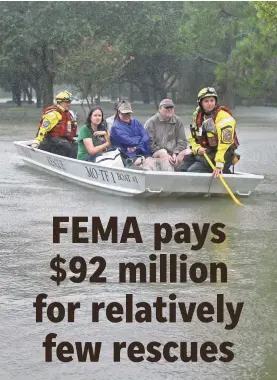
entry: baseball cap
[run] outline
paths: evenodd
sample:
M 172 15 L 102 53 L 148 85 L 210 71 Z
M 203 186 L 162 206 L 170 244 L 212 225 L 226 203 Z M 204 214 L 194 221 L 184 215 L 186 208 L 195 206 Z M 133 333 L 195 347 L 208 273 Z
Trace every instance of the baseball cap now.
M 121 101 L 123 102 L 120 102 L 117 108 L 119 112 L 124 113 L 122 114 L 127 113 L 133 113 L 133 112 L 130 102 L 126 101 Z
M 174 107 L 174 104 L 172 100 L 170 99 L 164 99 L 160 102 L 159 107 L 161 107 L 162 106 L 166 108 L 173 107 Z

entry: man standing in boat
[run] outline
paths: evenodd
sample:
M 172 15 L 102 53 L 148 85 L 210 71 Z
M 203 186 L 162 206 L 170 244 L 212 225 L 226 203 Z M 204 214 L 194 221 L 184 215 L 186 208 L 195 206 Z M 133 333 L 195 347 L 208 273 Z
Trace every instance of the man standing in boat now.
M 71 93 L 67 91 L 59 92 L 55 99 L 57 104 L 44 109 L 43 114 L 39 123 L 37 134 L 31 145 L 32 148 L 36 148 L 60 155 L 75 158 L 77 157 L 77 146 L 74 140 L 77 130 L 77 122 L 70 111 L 71 105 L 73 98 Z
M 191 125 L 191 134 L 189 138 L 192 150 L 192 155 L 184 160 L 184 162 L 178 169 L 179 171 L 196 172 L 212 172 L 216 178 L 223 173 L 230 174 L 230 167 L 240 157 L 234 153 L 239 144 L 236 133 L 236 122 L 232 115 L 231 111 L 226 107 L 217 105 L 218 96 L 214 88 L 208 87 L 201 90 L 198 94 L 197 102 L 198 106 L 193 115 L 193 125 Z M 214 172 L 211 168 L 204 155 L 206 153 L 215 166 Z

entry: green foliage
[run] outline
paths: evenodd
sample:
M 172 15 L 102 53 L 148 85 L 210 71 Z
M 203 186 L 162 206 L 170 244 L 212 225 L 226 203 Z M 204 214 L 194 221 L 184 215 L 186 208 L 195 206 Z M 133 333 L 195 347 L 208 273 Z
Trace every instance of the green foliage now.
M 264 20 L 267 24 L 266 26 L 264 22 L 264 30 L 268 32 L 273 35 L 276 31 L 277 15 L 277 4 L 274 0 L 274 2 L 270 1 L 263 1 L 261 2 L 253 2 L 254 8 L 258 11 L 257 15 L 259 19 Z
M 53 83 L 65 81 L 75 86 L 84 97 L 93 97 L 109 87 L 112 83 L 127 82 L 137 86 L 142 91 L 150 88 L 156 101 L 167 94 L 178 80 L 183 83 L 186 92 L 195 95 L 202 86 L 209 85 L 217 86 L 219 91 L 223 95 L 236 93 L 245 98 L 267 98 L 275 95 L 276 77 L 276 56 L 277 36 L 276 32 L 277 10 L 277 2 L 172 2 L 148 1 L 136 2 L 114 2 L 110 1 L 98 2 L 25 2 L 0 2 L 0 33 L 2 41 L 0 48 L 0 86 L 7 88 L 23 88 L 26 84 L 45 95 L 49 102 L 52 98 Z
M 276 71 L 277 65 L 276 55 L 277 51 L 277 40 L 276 33 L 272 33 L 273 29 L 268 24 L 269 18 L 266 23 L 261 17 L 265 9 L 273 9 L 277 10 L 276 5 L 272 4 L 268 7 L 264 2 L 257 3 L 251 3 L 251 11 L 259 9 L 259 13 L 247 19 L 249 32 L 242 40 L 238 42 L 229 65 L 229 69 L 233 80 L 236 85 L 236 92 L 245 98 L 253 101 L 263 99 L 266 103 L 271 97 L 271 101 L 276 97 L 274 89 L 277 83 Z
M 160 2 L 118 2 L 109 5 L 104 13 L 100 14 L 104 17 L 105 23 L 101 17 L 101 24 L 105 26 L 106 34 L 109 29 L 112 33 L 110 38 L 115 38 L 122 43 L 120 49 L 126 56 L 133 55 L 135 59 L 132 64 L 127 66 L 120 79 L 127 82 L 134 84 L 142 90 L 150 86 L 158 98 L 164 97 L 166 93 L 181 75 L 182 65 L 183 58 L 172 49 L 179 39 L 179 27 L 183 22 L 185 15 L 185 11 L 182 3 Z
M 3 44 L 1 44 L 0 59 L 1 66 L 0 73 L 0 77 L 3 81 L 7 78 L 12 80 L 17 77 L 20 86 L 23 80 L 27 80 L 36 90 L 39 89 L 43 92 L 48 94 L 47 102 L 51 104 L 53 97 L 53 93 L 51 93 L 51 86 L 53 90 L 53 82 L 59 70 L 60 61 L 72 51 L 72 40 L 76 45 L 82 39 L 85 34 L 90 32 L 90 25 L 86 19 L 80 19 L 77 11 L 83 6 L 73 2 L 0 2 L 0 34 L 3 38 Z
M 74 55 L 71 55 L 64 58 L 60 65 L 60 80 L 73 84 L 77 90 L 81 95 L 83 99 L 86 99 L 90 105 L 96 95 L 101 95 L 104 88 L 105 88 L 113 81 L 119 78 L 123 71 L 126 65 L 132 61 L 133 57 L 127 57 L 122 55 L 122 51 L 119 44 L 112 45 L 107 41 L 97 39 L 85 37 L 81 43 L 74 49 Z

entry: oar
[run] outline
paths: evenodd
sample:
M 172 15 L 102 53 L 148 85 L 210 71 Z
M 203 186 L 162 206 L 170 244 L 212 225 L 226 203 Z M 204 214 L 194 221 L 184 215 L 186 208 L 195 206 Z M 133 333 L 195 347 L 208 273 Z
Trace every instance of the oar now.
M 210 179 L 208 191 L 206 195 L 205 196 L 209 198 L 210 198 L 211 194 L 210 191 L 213 179 L 214 178 L 212 174 L 211 177 L 211 179 Z
M 235 203 L 242 206 L 243 205 L 235 196 L 232 191 L 227 184 L 221 175 L 219 175 L 219 178 L 222 183 Z M 204 153 L 204 156 L 207 161 L 213 170 L 215 169 L 215 168 L 212 162 L 206 153 Z

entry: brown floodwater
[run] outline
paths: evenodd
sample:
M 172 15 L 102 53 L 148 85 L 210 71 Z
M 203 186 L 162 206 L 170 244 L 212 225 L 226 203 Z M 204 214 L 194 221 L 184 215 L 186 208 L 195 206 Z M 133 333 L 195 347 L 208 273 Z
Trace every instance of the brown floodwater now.
M 265 179 L 249 198 L 242 198 L 244 207 L 236 206 L 229 197 L 174 199 L 132 199 L 103 194 L 77 185 L 25 166 L 13 146 L 12 141 L 32 138 L 36 127 L 29 122 L 7 122 L 0 126 L 0 216 L 1 220 L 0 275 L 0 380 L 29 379 L 51 380 L 58 379 L 112 379 L 199 380 L 277 380 L 276 354 L 277 340 L 277 257 L 276 253 L 277 207 L 277 167 L 276 163 L 277 111 L 273 108 L 252 107 L 248 108 L 239 107 L 234 111 L 238 122 L 241 159 L 238 170 L 264 175 Z M 207 265 L 212 262 L 224 262 L 228 269 L 228 283 L 212 283 L 208 281 L 198 284 L 190 280 L 183 283 L 119 283 L 118 271 L 119 263 L 131 261 L 149 263 L 149 255 L 154 253 L 154 223 L 169 223 L 173 228 L 174 235 L 176 223 L 199 223 L 225 223 L 226 240 L 221 244 L 213 244 L 210 232 L 202 249 L 193 251 L 190 243 L 177 244 L 174 240 L 162 246 L 162 250 L 156 253 L 186 254 L 188 266 L 198 261 Z M 202 323 L 195 314 L 190 323 L 183 321 L 178 313 L 176 322 L 161 323 L 156 320 L 154 311 L 152 322 L 113 323 L 108 320 L 104 311 L 100 312 L 100 323 L 91 322 L 91 302 L 120 302 L 125 310 L 125 294 L 134 294 L 134 303 L 146 302 L 152 305 L 158 297 L 163 297 L 165 302 L 169 302 L 168 296 L 173 293 L 177 296 L 176 302 L 209 302 L 217 309 L 217 294 L 224 294 L 224 302 L 244 303 L 237 326 L 229 331 L 225 327 L 230 321 L 226 305 L 224 311 L 224 323 L 217 323 L 216 314 L 210 323 Z M 105 226 L 111 216 L 118 216 L 118 229 L 120 238 L 127 216 L 136 216 L 143 243 L 137 244 L 131 238 L 124 244 L 111 242 L 72 244 L 70 223 L 69 232 L 61 237 L 61 244 L 52 244 L 52 226 L 53 216 L 99 216 Z M 124 342 L 128 345 L 136 340 L 145 346 L 152 341 L 161 342 L 160 352 L 167 342 L 198 342 L 197 362 L 182 362 L 179 348 L 172 348 L 170 354 L 179 357 L 174 363 L 167 362 L 163 357 L 156 363 L 147 362 L 148 352 L 139 363 L 131 362 L 123 348 L 120 362 L 113 362 L 113 342 Z M 58 253 L 68 261 L 75 256 L 81 256 L 88 262 L 94 256 L 103 256 L 106 261 L 105 274 L 108 282 L 100 284 L 90 283 L 88 279 L 93 271 L 91 264 L 86 281 L 76 284 L 66 279 L 59 287 L 49 278 L 54 273 L 48 264 Z M 55 342 L 103 342 L 98 363 L 79 363 L 75 350 L 70 363 L 61 363 L 53 347 L 53 362 L 45 363 L 45 348 L 41 345 L 49 333 L 57 334 Z M 44 310 L 42 323 L 36 323 L 36 315 L 33 303 L 40 292 L 48 294 L 47 303 L 60 302 L 67 307 L 67 302 L 80 302 L 80 309 L 76 310 L 75 321 L 70 323 L 65 319 L 58 323 L 50 322 Z M 208 363 L 201 359 L 199 347 L 208 340 L 218 347 L 223 342 L 232 342 L 233 360 L 228 363 L 220 362 L 218 353 L 214 362 Z M 192 108 L 183 113 L 181 107 L 176 107 L 187 126 Z M 135 116 L 143 122 L 152 114 L 139 109 Z M 195 243 L 196 237 L 192 233 L 191 240 Z M 88 223 L 89 232 L 92 226 Z

